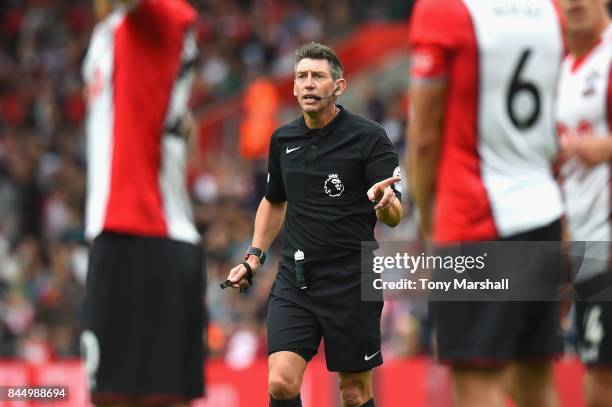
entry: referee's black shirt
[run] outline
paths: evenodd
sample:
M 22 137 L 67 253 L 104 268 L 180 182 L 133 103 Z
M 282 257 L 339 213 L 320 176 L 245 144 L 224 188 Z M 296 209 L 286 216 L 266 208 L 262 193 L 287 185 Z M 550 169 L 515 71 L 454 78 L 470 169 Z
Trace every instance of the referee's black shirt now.
M 282 253 L 284 257 L 292 260 L 295 251 L 299 249 L 305 253 L 305 259 L 310 263 L 345 262 L 352 256 L 358 262 L 362 241 L 374 241 L 374 226 L 377 221 L 373 203 L 367 199 L 367 190 L 375 183 L 399 174 L 399 157 L 382 127 L 376 123 L 353 114 L 340 107 L 340 111 L 326 127 L 319 129 L 308 129 L 302 116 L 273 132 L 269 151 L 268 176 L 265 197 L 272 202 L 288 202 L 285 221 L 286 241 Z M 399 185 L 393 186 L 396 197 L 401 198 Z

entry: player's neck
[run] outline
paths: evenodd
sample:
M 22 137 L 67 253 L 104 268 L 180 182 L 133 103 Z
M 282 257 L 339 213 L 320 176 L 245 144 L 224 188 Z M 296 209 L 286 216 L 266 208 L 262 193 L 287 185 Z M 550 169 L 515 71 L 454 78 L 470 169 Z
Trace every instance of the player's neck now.
M 577 58 L 582 57 L 587 54 L 600 42 L 602 34 L 607 28 L 609 23 L 607 20 L 597 29 L 589 32 L 573 33 L 568 34 L 568 45 L 571 55 Z
M 304 111 L 304 118 L 306 125 L 309 129 L 316 129 L 324 127 L 332 121 L 339 111 L 339 109 L 334 103 L 329 104 L 326 108 L 320 111 L 310 114 Z

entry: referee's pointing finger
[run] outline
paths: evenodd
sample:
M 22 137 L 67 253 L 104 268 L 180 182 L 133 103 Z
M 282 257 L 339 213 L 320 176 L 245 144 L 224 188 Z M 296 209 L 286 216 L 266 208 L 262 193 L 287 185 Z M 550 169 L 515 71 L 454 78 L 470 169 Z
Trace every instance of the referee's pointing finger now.
M 386 179 L 375 184 L 368 190 L 367 194 L 369 201 L 378 201 L 383 197 L 384 189 L 401 180 L 401 177 L 395 176 Z
M 382 198 L 378 201 L 377 205 L 375 205 L 374 209 L 377 210 L 384 209 L 388 207 L 393 201 L 394 197 L 395 199 L 395 194 L 392 189 L 387 187 L 388 188 L 383 189 L 383 194 Z
M 389 178 L 388 178 L 385 180 L 379 182 L 378 184 L 383 188 L 385 188 L 392 185 L 393 184 L 400 181 L 401 179 L 402 178 L 398 176 L 394 176 Z

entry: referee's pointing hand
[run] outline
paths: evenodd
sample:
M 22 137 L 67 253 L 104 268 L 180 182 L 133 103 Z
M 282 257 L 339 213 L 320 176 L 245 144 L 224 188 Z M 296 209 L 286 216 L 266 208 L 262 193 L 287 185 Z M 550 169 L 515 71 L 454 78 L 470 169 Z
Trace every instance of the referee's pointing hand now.
M 375 210 L 381 210 L 385 209 L 390 206 L 395 198 L 395 194 L 390 186 L 397 182 L 401 181 L 401 177 L 395 176 L 386 179 L 375 184 L 368 190 L 367 194 L 369 201 L 377 203 L 374 207 Z

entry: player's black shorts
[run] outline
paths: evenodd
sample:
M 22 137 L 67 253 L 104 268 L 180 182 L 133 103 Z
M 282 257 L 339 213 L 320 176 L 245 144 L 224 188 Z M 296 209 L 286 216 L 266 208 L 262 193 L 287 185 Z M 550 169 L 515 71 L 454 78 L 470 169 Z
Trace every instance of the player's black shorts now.
M 599 367 L 612 368 L 612 301 L 577 301 L 575 304 L 576 318 L 575 319 L 578 337 L 577 345 L 579 354 L 584 364 L 590 367 Z M 609 287 L 612 280 L 612 271 L 608 271 L 582 283 L 578 289 L 579 293 L 583 292 L 587 298 L 589 292 L 597 291 L 597 287 L 602 288 Z
M 293 263 L 284 261 L 280 264 L 278 274 L 271 290 L 267 318 L 268 346 L 268 354 L 280 351 L 293 351 L 308 361 L 316 354 L 322 337 L 323 338 L 328 371 L 343 372 L 360 372 L 369 370 L 383 363 L 381 348 L 380 318 L 383 306 L 383 301 L 361 301 L 361 268 L 359 262 L 334 266 L 311 266 L 306 268 L 307 289 L 301 291 L 297 286 Z
M 167 239 L 132 236 L 105 232 L 95 239 L 91 250 L 87 280 L 86 321 L 81 340 L 94 403 L 135 402 L 145 404 L 165 404 L 197 398 L 203 395 L 203 366 L 204 358 L 203 331 L 205 327 L 204 298 L 206 280 L 204 254 L 201 246 Z
M 453 364 L 482 365 L 496 365 L 518 360 L 546 360 L 560 355 L 562 351 L 562 341 L 559 317 L 559 304 L 554 302 L 521 302 L 515 301 L 479 302 L 473 301 L 457 302 L 431 301 L 430 306 L 430 314 L 435 331 L 437 357 L 441 362 Z M 502 240 L 527 241 L 559 241 L 561 237 L 560 221 L 547 226 Z

